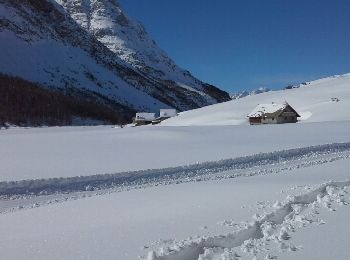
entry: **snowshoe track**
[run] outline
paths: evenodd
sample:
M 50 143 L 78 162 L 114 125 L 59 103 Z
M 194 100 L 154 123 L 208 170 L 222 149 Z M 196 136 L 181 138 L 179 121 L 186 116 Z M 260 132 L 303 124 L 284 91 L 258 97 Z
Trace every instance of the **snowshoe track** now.
M 257 252 L 254 241 L 261 239 L 268 241 L 274 240 L 282 245 L 284 241 L 289 240 L 288 227 L 291 223 L 300 221 L 301 217 L 295 208 L 302 207 L 310 208 L 315 207 L 315 202 L 327 208 L 331 209 L 331 203 L 338 200 L 342 206 L 348 204 L 341 200 L 341 194 L 342 190 L 350 186 L 350 181 L 343 182 L 331 182 L 321 185 L 310 192 L 294 197 L 290 197 L 274 211 L 262 217 L 249 225 L 249 226 L 234 233 L 209 237 L 202 237 L 192 240 L 185 240 L 177 243 L 175 247 L 167 250 L 168 253 L 162 253 L 158 256 L 155 251 L 151 251 L 148 256 L 148 260 L 190 260 L 215 259 L 210 257 L 206 258 L 205 256 L 213 252 L 220 255 L 220 249 L 222 253 L 226 249 L 233 249 L 239 247 L 246 251 L 253 251 L 254 256 Z M 268 256 L 265 259 L 275 259 Z M 232 258 L 224 258 L 227 259 L 237 259 L 233 256 Z M 293 251 L 298 249 L 291 247 Z

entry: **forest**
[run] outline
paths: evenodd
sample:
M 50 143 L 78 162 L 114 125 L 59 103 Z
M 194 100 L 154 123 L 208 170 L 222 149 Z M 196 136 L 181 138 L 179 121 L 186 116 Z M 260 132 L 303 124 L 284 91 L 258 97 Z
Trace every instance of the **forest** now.
M 98 120 L 106 124 L 116 124 L 121 125 L 129 122 L 134 112 L 130 109 L 92 95 L 91 93 L 86 93 L 83 98 L 79 94 L 79 98 L 73 90 L 63 92 L 59 90 L 54 90 L 46 88 L 34 83 L 16 77 L 0 74 L 0 126 L 5 126 L 9 124 L 19 126 L 56 126 L 71 125 L 74 118 Z

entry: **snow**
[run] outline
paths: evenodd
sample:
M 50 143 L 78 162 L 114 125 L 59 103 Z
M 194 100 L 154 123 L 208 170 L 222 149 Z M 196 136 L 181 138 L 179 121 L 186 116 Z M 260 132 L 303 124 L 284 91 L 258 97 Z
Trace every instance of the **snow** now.
M 292 149 L 267 153 L 261 153 L 253 155 L 211 162 L 198 163 L 186 166 L 171 167 L 159 169 L 152 169 L 111 174 L 99 174 L 87 176 L 66 177 L 30 180 L 25 180 L 6 182 L 0 182 L 0 195 L 9 196 L 13 195 L 42 194 L 48 195 L 63 192 L 75 192 L 114 189 L 127 189 L 131 187 L 142 187 L 160 184 L 177 184 L 185 182 L 198 181 L 206 181 L 224 178 L 232 178 L 243 176 L 261 175 L 273 172 L 278 172 L 284 169 L 274 165 L 294 161 L 298 161 L 297 165 L 293 165 L 288 168 L 290 170 L 296 167 L 304 167 L 348 158 L 348 152 L 350 149 L 350 143 L 334 143 L 323 145 Z M 316 161 L 312 160 L 306 161 L 306 159 L 312 159 L 317 157 Z M 263 169 L 256 170 L 259 166 Z M 224 172 L 233 172 L 227 174 Z
M 247 116 L 254 108 L 260 104 L 269 104 L 273 103 L 280 104 L 287 102 L 301 115 L 301 122 L 313 122 L 336 121 L 350 120 L 350 74 L 343 74 L 345 75 L 334 76 L 310 82 L 298 88 L 288 89 L 276 91 L 272 91 L 256 95 L 250 96 L 227 102 L 181 113 L 178 117 L 169 119 L 163 122 L 162 125 L 169 126 L 183 126 L 206 125 L 237 125 L 248 124 Z M 331 98 L 338 98 L 340 102 L 333 102 Z
M 339 223 L 347 223 L 350 215 L 350 207 L 342 207 L 338 209 L 336 214 L 327 210 L 323 210 L 322 214 L 323 224 L 316 226 L 309 226 L 294 235 L 291 240 L 292 243 L 296 243 L 304 245 L 303 249 L 294 253 L 293 252 L 288 254 L 288 259 L 293 260 L 297 260 L 302 258 L 307 259 L 346 259 L 349 257 L 348 246 L 349 248 L 348 238 L 350 231 L 350 225 L 339 225 Z M 330 250 L 316 250 L 312 245 L 317 245 L 318 248 L 327 248 Z M 333 239 L 335 238 L 342 238 L 340 239 Z
M 241 98 L 248 96 L 255 95 L 271 91 L 271 90 L 265 87 L 260 87 L 260 88 L 250 91 L 245 90 L 232 94 L 231 97 L 233 100 Z
M 247 116 L 250 117 L 260 117 L 266 114 L 271 114 L 284 110 L 287 106 L 287 104 L 280 104 L 272 103 L 270 104 L 260 104 Z
M 153 41 L 140 23 L 126 16 L 121 9 L 116 1 L 105 0 L 101 1 L 83 0 L 45 0 L 43 4 L 47 8 L 53 8 L 49 13 L 51 18 L 43 12 L 39 5 L 32 3 L 24 6 L 12 1 L 6 1 L 0 4 L 0 15 L 4 22 L 0 32 L 0 48 L 2 52 L 0 67 L 0 73 L 16 76 L 49 88 L 74 91 L 86 98 L 86 94 L 102 100 L 106 99 L 138 111 L 156 112 L 161 108 L 170 108 L 175 107 L 181 110 L 185 110 L 210 104 L 217 103 L 215 99 L 204 93 L 205 84 L 186 71 L 177 66 Z M 160 100 L 168 100 L 167 105 Z M 171 87 L 168 87 L 171 80 Z
M 83 90 L 96 91 L 96 81 L 108 87 L 98 88 L 98 92 L 108 97 L 113 100 L 125 105 L 131 105 L 138 109 L 155 110 L 168 106 L 143 92 L 129 85 L 111 71 L 99 64 L 91 57 L 79 48 L 68 46 L 61 42 L 52 40 L 37 41 L 34 45 L 18 39 L 12 32 L 1 32 L 0 39 L 1 49 L 7 54 L 2 57 L 0 65 L 0 71 L 3 73 L 24 78 L 30 81 L 37 82 L 49 87 L 64 88 L 68 82 L 73 82 L 78 89 Z M 90 80 L 85 73 L 92 73 L 96 79 L 95 81 Z
M 239 226 L 222 225 L 221 223 L 242 223 L 241 227 L 247 227 L 255 214 L 256 218 L 264 219 L 264 212 L 277 211 L 273 206 L 276 200 L 288 201 L 288 195 L 309 194 L 321 194 L 324 189 L 316 187 L 329 187 L 330 184 L 324 184 L 329 179 L 341 182 L 348 178 L 349 160 L 342 160 L 331 163 L 261 176 L 204 182 L 194 182 L 177 185 L 169 185 L 91 197 L 43 206 L 37 205 L 32 209 L 22 210 L 0 215 L 0 230 L 2 235 L 0 241 L 2 256 L 7 259 L 65 259 L 69 258 L 80 259 L 137 259 L 139 255 L 146 257 L 152 250 L 158 255 L 167 255 L 167 252 L 184 252 L 183 257 L 159 259 L 199 259 L 197 258 L 184 258 L 189 255 L 183 251 L 189 244 L 202 238 L 216 236 L 223 238 L 236 230 Z M 245 247 L 234 248 L 234 252 L 245 257 L 244 259 L 252 259 L 253 255 L 250 249 L 256 249 L 261 260 L 267 255 L 260 246 L 251 241 L 251 248 L 244 242 Z M 326 247 L 319 248 L 316 239 L 302 245 L 300 241 L 293 241 L 286 240 L 286 248 L 296 247 L 299 258 L 304 258 L 303 249 L 309 247 L 321 250 L 330 250 Z M 347 212 L 338 210 L 328 217 L 334 220 L 340 215 L 340 219 L 345 219 Z M 283 260 L 294 252 L 284 253 L 275 249 L 268 252 L 272 255 L 280 254 Z M 348 236 L 343 231 L 343 236 L 333 236 L 333 243 L 341 243 Z M 334 233 L 342 229 L 342 225 L 332 222 L 330 226 Z M 289 234 L 292 238 L 299 233 L 295 222 L 295 232 Z M 276 240 L 270 242 L 271 246 L 282 244 Z M 281 227 L 287 230 L 287 225 L 275 228 L 277 233 Z M 310 225 L 317 225 L 318 221 L 314 220 Z M 298 201 L 296 196 L 295 198 L 289 201 Z M 323 218 L 322 212 L 317 218 Z M 214 248 L 208 251 L 215 252 Z M 339 194 L 338 190 L 333 194 Z
M 349 142 L 349 136 L 350 122 L 295 124 L 257 127 L 247 126 L 217 126 L 195 127 L 174 127 L 150 126 L 130 128 L 115 128 L 110 126 L 88 127 L 63 127 L 34 129 L 16 129 L 0 130 L 0 154 L 1 162 L 0 167 L 1 177 L 0 181 L 78 176 L 120 172 L 136 170 L 153 169 L 186 165 L 201 162 L 213 161 L 232 158 L 266 152 L 330 143 Z
M 166 121 L 160 126 L 125 127 L 103 126 L 40 128 L 13 128 L 0 130 L 0 243 L 1 259 L 124 259 L 163 260 L 310 259 L 346 259 L 350 253 L 348 246 L 348 222 L 350 202 L 350 140 L 349 87 L 350 74 L 310 82 L 307 86 L 294 89 L 270 92 L 187 112 Z M 304 123 L 276 125 L 251 126 L 246 124 L 246 116 L 257 104 L 282 103 L 286 100 L 301 114 Z M 336 97 L 340 102 L 331 101 Z
M 209 104 L 217 103 L 214 99 L 203 92 L 202 82 L 194 78 L 192 75 L 176 65 L 172 59 L 168 57 L 165 51 L 158 47 L 156 43 L 152 40 L 141 23 L 130 17 L 124 12 L 117 1 L 101 0 L 103 1 L 86 0 L 70 1 L 54 0 L 65 8 L 75 21 L 88 31 L 96 35 L 97 39 L 120 57 L 124 61 L 134 68 L 140 70 L 150 76 L 165 80 L 171 80 L 177 83 L 181 87 L 197 93 L 206 98 Z

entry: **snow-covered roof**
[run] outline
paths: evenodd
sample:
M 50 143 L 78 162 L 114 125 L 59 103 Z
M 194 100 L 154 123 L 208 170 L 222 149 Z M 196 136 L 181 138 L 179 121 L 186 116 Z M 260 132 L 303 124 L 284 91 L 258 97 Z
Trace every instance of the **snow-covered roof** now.
M 280 104 L 273 103 L 269 104 L 260 104 L 247 116 L 250 117 L 256 117 L 267 116 L 271 114 L 277 114 L 275 113 L 282 112 L 288 105 L 289 107 L 288 103 Z

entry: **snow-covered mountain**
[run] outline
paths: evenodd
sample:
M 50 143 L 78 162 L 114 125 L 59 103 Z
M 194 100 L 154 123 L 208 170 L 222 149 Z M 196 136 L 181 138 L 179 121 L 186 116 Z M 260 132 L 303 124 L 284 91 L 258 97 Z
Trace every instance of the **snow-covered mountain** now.
M 350 72 L 349 74 L 339 75 L 317 80 L 310 82 L 301 84 L 299 87 L 289 88 L 277 91 L 272 91 L 256 95 L 251 95 L 227 102 L 189 111 L 182 113 L 177 117 L 164 121 L 163 125 L 181 126 L 186 125 L 235 125 L 248 124 L 247 116 L 258 104 L 281 103 L 288 102 L 301 116 L 301 122 L 343 121 L 350 120 Z
M 117 0 L 0 0 L 0 47 L 2 51 L 0 66 L 0 73 L 16 76 L 56 90 L 105 103 L 118 104 L 134 110 L 156 111 L 160 108 L 173 107 L 182 111 L 228 100 L 228 94 L 195 78 L 188 72 L 178 67 L 150 38 L 141 24 L 129 18 L 121 9 Z
M 91 0 L 87 1 L 81 0 L 76 1 L 56 0 L 60 5 L 62 5 L 65 9 L 77 23 L 92 34 L 112 51 L 117 54 L 121 59 L 134 68 L 156 79 L 172 80 L 180 85 L 184 84 L 186 89 L 191 88 L 202 91 L 203 89 L 202 82 L 196 79 L 188 72 L 178 67 L 167 55 L 163 50 L 158 47 L 154 41 L 150 38 L 142 24 L 128 17 L 122 10 L 116 0 Z
M 263 93 L 271 91 L 269 88 L 264 87 L 260 87 L 260 88 L 250 91 L 245 90 L 235 93 L 231 95 L 231 99 L 235 100 L 236 99 L 242 98 L 247 96 L 260 94 Z

